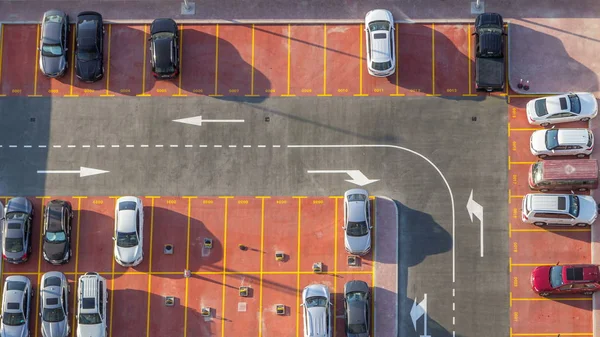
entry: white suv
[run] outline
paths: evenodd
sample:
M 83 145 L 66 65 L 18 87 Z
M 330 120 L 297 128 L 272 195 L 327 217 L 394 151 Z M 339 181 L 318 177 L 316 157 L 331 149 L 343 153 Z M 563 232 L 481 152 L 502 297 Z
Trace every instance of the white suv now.
M 395 29 L 393 16 L 390 11 L 383 9 L 375 9 L 367 13 L 365 17 L 365 26 L 367 57 L 367 68 L 370 75 L 378 77 L 386 77 L 394 74 L 396 70 L 396 58 L 394 36 Z
M 597 214 L 597 206 L 595 201 L 591 196 L 567 194 L 528 194 L 523 198 L 522 209 L 522 221 L 526 223 L 531 223 L 538 226 L 550 225 L 569 226 L 585 226 L 590 225 L 596 220 Z
M 79 278 L 78 288 L 77 321 L 78 322 L 76 336 L 79 337 L 107 337 L 107 318 L 106 314 L 107 308 L 107 299 L 108 295 L 107 290 L 106 279 L 101 276 L 97 273 L 89 272 Z
M 549 156 L 576 156 L 581 158 L 592 153 L 594 140 L 592 131 L 584 128 L 579 128 L 575 129 L 550 129 L 540 130 L 533 132 L 530 138 L 530 149 L 532 154 L 541 158 L 545 158 Z

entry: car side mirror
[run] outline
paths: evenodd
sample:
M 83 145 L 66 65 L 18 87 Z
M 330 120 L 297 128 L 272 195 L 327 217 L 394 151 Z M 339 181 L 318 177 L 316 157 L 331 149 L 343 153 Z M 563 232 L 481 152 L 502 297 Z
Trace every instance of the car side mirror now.
M 342 226 L 342 229 L 345 230 L 346 230 L 346 226 Z
M 111 240 L 116 241 L 116 238 L 114 237 L 111 238 L 113 239 Z
M 151 41 L 152 37 L 150 37 L 146 40 L 148 41 Z
M 303 303 L 299 305 L 302 307 L 305 305 Z
M 368 227 L 371 229 L 373 229 L 373 226 Z
M 559 265 L 560 262 L 559 261 L 555 264 L 558 265 Z
M 42 313 L 40 311 L 39 316 L 40 317 L 42 317 Z

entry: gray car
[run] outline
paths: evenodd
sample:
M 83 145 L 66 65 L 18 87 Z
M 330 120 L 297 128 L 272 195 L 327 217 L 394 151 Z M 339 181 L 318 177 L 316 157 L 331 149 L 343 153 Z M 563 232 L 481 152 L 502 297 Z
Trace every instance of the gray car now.
M 68 308 L 68 299 L 69 287 L 67 278 L 62 272 L 52 271 L 44 274 L 41 280 L 40 297 L 40 311 L 39 315 L 41 319 L 41 331 L 43 337 L 65 337 L 69 335 L 70 329 L 68 322 L 69 317 Z
M 52 77 L 59 77 L 65 74 L 68 64 L 67 58 L 68 44 L 68 34 L 69 28 L 68 17 L 63 11 L 57 10 L 48 10 L 43 16 L 41 28 L 41 36 L 39 49 L 40 53 L 39 63 L 40 69 L 45 76 Z
M 17 197 L 9 200 L 4 210 L 5 212 L 2 226 L 2 247 L 3 259 L 8 262 L 16 264 L 26 262 L 29 258 L 31 251 L 31 244 L 32 222 L 34 214 L 34 210 L 30 201 L 23 197 Z
M 30 335 L 29 326 L 33 292 L 30 281 L 27 277 L 18 275 L 13 275 L 6 278 L 3 290 L 2 305 L 2 321 L 0 325 L 0 335 L 3 337 L 26 337 Z
M 348 253 L 359 255 L 365 255 L 371 250 L 371 231 L 372 227 L 370 224 L 370 208 L 369 195 L 367 191 L 363 189 L 352 189 L 345 192 L 344 197 L 344 224 L 343 228 L 345 232 L 344 238 L 345 248 Z
M 370 325 L 370 290 L 368 285 L 366 282 L 358 280 L 348 281 L 344 286 L 344 316 L 346 333 L 347 337 L 369 337 Z

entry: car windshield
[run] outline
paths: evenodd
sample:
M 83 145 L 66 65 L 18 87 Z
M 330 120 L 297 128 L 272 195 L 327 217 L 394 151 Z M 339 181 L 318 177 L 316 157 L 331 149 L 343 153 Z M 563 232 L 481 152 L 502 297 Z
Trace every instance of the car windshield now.
M 42 47 L 42 55 L 45 56 L 50 57 L 61 56 L 62 54 L 62 48 L 60 44 L 43 44 Z
M 368 228 L 366 222 L 362 221 L 363 222 L 348 222 L 348 224 L 346 228 L 347 235 L 350 236 L 363 236 L 368 234 Z
M 25 323 L 24 315 L 21 313 L 10 313 L 4 312 L 2 316 L 2 320 L 3 324 L 11 326 L 15 326 L 22 325 Z
M 28 216 L 27 215 L 26 213 L 18 212 L 11 212 L 7 214 L 6 217 L 7 220 L 18 219 L 24 219 Z
M 366 294 L 363 292 L 352 292 L 346 295 L 346 301 L 349 302 L 358 302 L 362 301 L 366 298 Z
M 136 208 L 136 202 L 132 201 L 124 201 L 119 203 L 119 211 L 128 210 L 135 210 Z
M 545 144 L 546 142 L 546 147 L 549 151 L 555 148 L 559 145 L 558 142 L 558 132 L 557 128 L 552 130 L 548 130 L 546 133 L 546 137 Z
M 327 304 L 327 299 L 324 297 L 317 296 L 313 296 L 306 299 L 306 303 L 305 304 L 306 308 L 319 307 L 325 307 Z
M 570 101 L 571 109 L 570 111 L 574 113 L 580 113 L 581 111 L 581 106 L 580 101 L 577 95 L 573 94 L 569 94 L 571 95 L 568 95 L 569 101 Z
M 65 316 L 63 311 L 60 307 L 58 308 L 51 308 L 53 309 L 44 308 L 42 317 L 44 321 L 49 322 L 60 322 L 64 320 Z
M 5 251 L 13 253 L 23 252 L 23 243 L 21 238 L 5 238 Z
M 66 241 L 66 236 L 65 232 L 61 231 L 57 232 L 47 232 L 45 238 L 47 242 L 59 243 L 62 242 Z
M 536 184 L 543 180 L 543 175 L 542 162 L 537 162 L 532 165 L 532 177 L 534 184 Z
M 569 212 L 572 216 L 577 217 L 579 214 L 579 199 L 577 196 L 573 195 L 569 195 L 570 205 Z
M 550 270 L 550 282 L 552 287 L 555 288 L 559 287 L 563 285 L 563 280 L 562 273 L 563 267 L 561 266 L 552 266 Z
M 57 23 L 61 23 L 63 19 L 62 16 L 58 15 L 54 14 L 56 15 L 50 15 L 46 16 L 45 21 L 46 22 Z
M 101 322 L 101 318 L 99 314 L 95 313 L 90 313 L 92 314 L 79 314 L 79 318 L 78 323 L 81 324 L 87 325 L 96 324 L 100 324 Z
M 348 333 L 355 334 L 367 333 L 367 328 L 365 324 L 349 324 L 348 327 Z
M 372 69 L 376 70 L 377 71 L 382 71 L 390 69 L 392 65 L 391 61 L 387 61 L 385 62 L 372 62 Z
M 537 116 L 544 116 L 548 114 L 546 106 L 546 99 L 542 99 L 535 101 L 535 111 Z
M 478 30 L 478 33 L 482 35 L 486 33 L 502 34 L 503 33 L 502 29 L 501 29 L 496 26 L 492 24 L 493 25 L 488 25 L 480 26 Z
M 134 247 L 138 245 L 138 240 L 137 236 L 135 232 L 127 233 L 118 232 L 117 235 L 117 246 L 121 247 L 126 248 Z
M 373 32 L 374 31 L 384 30 L 387 31 L 390 29 L 390 23 L 386 21 L 376 21 L 369 23 L 369 30 Z
M 367 197 L 366 195 L 362 194 L 351 194 L 347 196 L 347 200 L 351 202 L 354 201 L 366 201 Z

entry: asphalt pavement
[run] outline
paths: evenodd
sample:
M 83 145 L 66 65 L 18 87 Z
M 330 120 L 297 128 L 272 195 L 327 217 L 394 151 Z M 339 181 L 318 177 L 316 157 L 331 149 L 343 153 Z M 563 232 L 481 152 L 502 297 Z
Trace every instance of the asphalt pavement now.
M 346 171 L 358 170 L 369 179 L 380 179 L 366 186 L 371 194 L 390 197 L 399 204 L 399 255 L 400 336 L 416 336 L 424 333 L 424 319 L 419 319 L 415 330 L 410 315 L 413 302 L 428 298 L 428 335 L 450 336 L 455 329 L 458 336 L 504 336 L 508 333 L 507 226 L 507 107 L 504 98 L 476 97 L 471 99 L 423 98 L 275 98 L 264 100 L 199 98 L 173 99 L 149 98 L 96 98 L 32 99 L 15 97 L 0 100 L 0 111 L 9 111 L 0 127 L 0 177 L 0 195 L 340 195 L 354 185 L 344 180 L 353 179 Z M 480 256 L 481 247 L 479 219 L 471 221 L 466 206 L 471 190 L 474 200 L 484 207 L 484 257 Z M 199 116 L 205 121 L 200 125 L 179 123 L 172 120 Z M 80 177 L 80 167 L 109 171 L 102 174 Z M 307 173 L 312 170 L 343 171 L 331 173 Z

